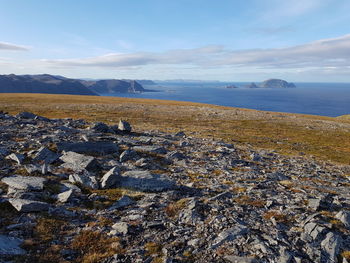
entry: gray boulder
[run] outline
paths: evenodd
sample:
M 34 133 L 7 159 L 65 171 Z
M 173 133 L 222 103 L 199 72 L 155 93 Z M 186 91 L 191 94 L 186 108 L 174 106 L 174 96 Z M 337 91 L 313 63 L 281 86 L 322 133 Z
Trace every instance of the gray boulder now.
M 79 183 L 84 186 L 88 188 L 94 189 L 98 189 L 99 188 L 98 183 L 95 177 L 96 176 L 91 176 L 86 173 L 84 174 L 71 174 L 69 177 L 69 181 L 72 183 Z
M 75 142 L 77 143 L 69 142 L 65 142 L 57 143 L 58 150 L 61 151 L 66 151 L 66 152 L 70 151 L 82 154 L 102 155 L 111 154 L 118 152 L 119 148 L 115 143 L 107 141 L 103 141 L 99 142 Z
M 96 169 L 99 166 L 97 161 L 94 157 L 90 156 L 83 155 L 78 153 L 69 151 L 70 152 L 66 152 L 59 158 L 65 163 L 61 165 L 62 167 L 72 169 L 73 171 L 90 170 Z
M 128 188 L 141 191 L 158 192 L 167 190 L 175 188 L 175 181 L 171 180 L 167 175 L 152 174 L 147 171 L 140 171 L 130 171 L 126 172 L 120 176 L 116 186 Z
M 39 177 L 27 176 L 23 176 L 15 175 L 17 176 L 6 177 L 1 180 L 2 182 L 6 184 L 10 187 L 19 190 L 32 191 L 30 190 L 39 191 L 43 190 L 44 184 L 46 180 L 46 179 Z
M 18 238 L 5 236 L 6 235 L 0 235 L 0 256 L 10 256 L 23 255 L 27 252 L 20 247 L 20 246 L 23 242 L 24 241 Z
M 34 161 L 38 162 L 40 161 L 45 163 L 50 164 L 56 161 L 60 156 L 60 155 L 53 152 L 47 148 L 45 147 L 41 147 L 35 155 L 33 159 Z
M 118 130 L 125 132 L 131 132 L 132 128 L 131 126 L 128 122 L 121 120 L 120 119 L 118 126 Z
M 30 200 L 16 198 L 12 198 L 8 200 L 11 204 L 17 211 L 22 212 L 37 212 L 44 211 L 49 209 L 49 204 L 43 202 Z
M 114 167 L 105 174 L 101 179 L 101 188 L 105 189 L 106 188 L 110 188 L 117 183 L 119 177 L 120 171 L 118 167 Z
M 338 262 L 337 258 L 341 250 L 343 241 L 341 237 L 331 232 L 329 232 L 321 243 L 321 263 L 330 263 L 328 262 L 334 263 Z

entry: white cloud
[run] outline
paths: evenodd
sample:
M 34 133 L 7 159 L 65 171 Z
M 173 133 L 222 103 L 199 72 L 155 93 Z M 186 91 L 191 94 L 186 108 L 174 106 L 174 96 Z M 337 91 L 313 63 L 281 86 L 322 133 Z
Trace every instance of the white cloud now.
M 65 66 L 77 67 L 127 68 L 130 67 L 150 65 L 190 65 L 204 68 L 211 67 L 219 67 L 223 66 L 238 67 L 280 68 L 295 68 L 322 67 L 333 67 L 337 68 L 350 66 L 350 34 L 341 37 L 329 39 L 324 39 L 296 46 L 281 48 L 261 49 L 239 50 L 228 50 L 221 46 L 208 46 L 192 49 L 185 49 L 171 50 L 163 52 L 113 53 L 95 57 L 76 59 L 42 60 L 52 66 L 67 67 Z
M 23 51 L 28 51 L 29 49 L 29 48 L 22 46 L 9 43 L 1 42 L 0 43 L 0 50 L 6 50 Z

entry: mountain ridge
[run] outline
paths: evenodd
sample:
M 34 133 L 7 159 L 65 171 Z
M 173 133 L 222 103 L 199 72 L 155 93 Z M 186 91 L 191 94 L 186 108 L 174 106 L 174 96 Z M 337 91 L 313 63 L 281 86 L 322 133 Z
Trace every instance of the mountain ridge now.
M 63 76 L 46 74 L 28 75 L 20 75 L 11 74 L 7 75 L 0 75 L 0 93 L 32 93 L 55 94 L 80 95 L 89 95 L 98 96 L 102 94 L 121 93 L 139 93 L 149 91 L 143 88 L 141 84 L 134 80 L 120 80 L 116 79 L 94 80 L 87 80 L 67 78 Z

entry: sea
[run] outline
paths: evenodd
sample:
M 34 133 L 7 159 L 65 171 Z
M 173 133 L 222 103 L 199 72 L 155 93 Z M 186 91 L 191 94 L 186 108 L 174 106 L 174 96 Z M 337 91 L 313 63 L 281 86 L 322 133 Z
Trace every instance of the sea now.
M 190 82 L 183 81 L 179 82 L 162 82 L 155 85 L 143 85 L 144 88 L 154 90 L 154 92 L 148 92 L 133 94 L 120 93 L 110 94 L 100 94 L 104 96 L 110 96 L 134 98 L 142 98 L 183 101 L 205 103 L 217 105 L 253 109 L 267 111 L 308 114 L 335 117 L 341 115 L 350 114 L 350 83 L 294 83 L 296 88 L 275 89 L 269 88 L 245 88 L 250 83 L 239 82 L 235 83 L 215 82 Z M 239 88 L 227 88 L 227 86 L 233 84 Z

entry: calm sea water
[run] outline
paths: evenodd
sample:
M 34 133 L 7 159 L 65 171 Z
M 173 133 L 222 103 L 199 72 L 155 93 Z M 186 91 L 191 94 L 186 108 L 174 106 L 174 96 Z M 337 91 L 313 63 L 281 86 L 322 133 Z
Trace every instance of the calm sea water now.
M 206 103 L 218 105 L 246 108 L 269 111 L 309 114 L 335 117 L 346 114 L 350 114 L 350 83 L 295 83 L 298 88 L 280 89 L 251 89 L 245 88 L 231 89 L 225 88 L 226 83 L 171 83 L 162 84 L 154 86 L 145 86 L 145 88 L 156 90 L 159 92 L 149 92 L 138 94 L 126 94 L 118 93 L 111 96 L 138 98 L 146 98 L 170 100 L 186 101 Z M 249 83 L 232 83 L 241 87 Z

